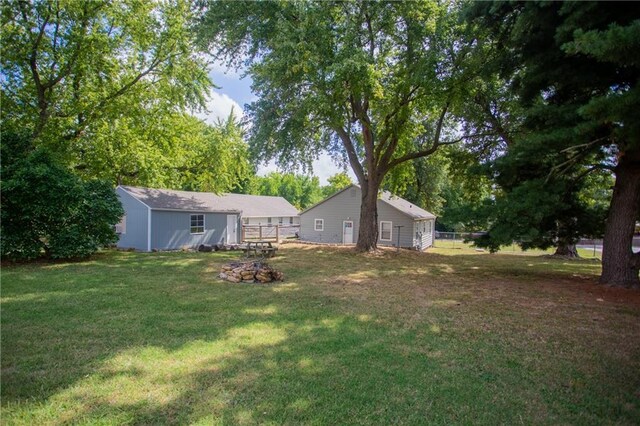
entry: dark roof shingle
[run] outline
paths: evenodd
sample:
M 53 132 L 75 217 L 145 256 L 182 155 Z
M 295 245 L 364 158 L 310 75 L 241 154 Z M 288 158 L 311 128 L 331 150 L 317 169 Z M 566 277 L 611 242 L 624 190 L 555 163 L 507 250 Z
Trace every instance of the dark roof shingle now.
M 125 191 L 154 210 L 173 210 L 240 213 L 245 217 L 263 217 L 298 216 L 298 210 L 282 197 L 239 194 L 223 194 L 219 195 L 212 193 L 147 188 L 127 186 L 120 186 Z

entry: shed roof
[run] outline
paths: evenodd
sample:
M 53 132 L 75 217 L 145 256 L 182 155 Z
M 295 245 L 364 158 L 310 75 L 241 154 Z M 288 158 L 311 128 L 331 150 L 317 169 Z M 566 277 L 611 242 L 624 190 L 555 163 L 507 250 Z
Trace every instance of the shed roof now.
M 218 212 L 241 213 L 245 217 L 263 217 L 298 216 L 298 210 L 282 197 L 240 194 L 223 194 L 219 195 L 207 192 L 198 192 L 148 188 L 127 186 L 119 186 L 132 196 L 148 206 L 153 210 L 176 210 L 206 212 Z
M 398 197 L 387 191 L 382 191 L 379 196 L 379 200 L 389 205 L 415 220 L 428 219 L 436 219 L 435 215 L 417 206 L 402 198 Z M 324 200 L 312 206 L 301 212 L 302 214 L 326 202 L 341 193 L 353 187 L 360 189 L 359 185 L 353 184 L 330 196 Z
M 398 197 L 387 191 L 383 191 L 380 195 L 380 200 L 386 203 L 409 216 L 415 219 L 434 219 L 437 217 L 435 215 L 417 206 L 402 198 Z

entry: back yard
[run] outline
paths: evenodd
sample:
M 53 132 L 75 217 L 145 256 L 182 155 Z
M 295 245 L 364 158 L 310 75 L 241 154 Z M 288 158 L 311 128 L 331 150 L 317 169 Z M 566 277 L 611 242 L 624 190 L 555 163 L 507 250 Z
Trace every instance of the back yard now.
M 386 251 L 378 255 L 357 255 L 346 248 L 284 245 L 271 263 L 285 273 L 285 282 L 274 284 L 233 284 L 217 280 L 220 264 L 238 257 L 237 253 L 154 253 L 105 252 L 86 262 L 2 267 L 2 420 L 3 424 L 120 423 L 213 424 L 449 424 L 453 423 L 506 424 L 632 424 L 640 422 L 640 294 L 633 291 L 595 286 L 600 267 L 594 260 L 567 261 L 514 254 L 489 255 L 468 250 L 439 248 L 426 253 Z

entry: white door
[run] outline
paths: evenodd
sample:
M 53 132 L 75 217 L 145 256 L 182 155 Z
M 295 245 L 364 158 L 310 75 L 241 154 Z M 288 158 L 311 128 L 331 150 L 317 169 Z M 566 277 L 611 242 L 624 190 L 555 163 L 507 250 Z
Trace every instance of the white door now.
M 352 244 L 353 242 L 353 221 L 343 221 L 343 243 L 346 244 Z
M 237 244 L 237 216 L 235 215 L 227 215 L 227 244 Z

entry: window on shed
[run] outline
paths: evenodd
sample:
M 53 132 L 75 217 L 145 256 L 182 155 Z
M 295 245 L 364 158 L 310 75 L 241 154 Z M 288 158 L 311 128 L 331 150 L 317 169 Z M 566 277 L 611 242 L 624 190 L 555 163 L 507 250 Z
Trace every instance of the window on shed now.
M 268 225 L 271 225 L 272 223 L 272 219 L 270 216 L 267 221 Z
M 380 240 L 383 241 L 391 241 L 392 239 L 392 222 L 390 221 L 381 221 L 380 224 Z
M 284 219 L 283 217 L 279 217 L 279 222 L 278 222 L 281 226 L 283 223 L 283 219 Z
M 293 218 L 294 217 L 289 217 L 289 224 L 293 224 L 294 223 Z
M 115 232 L 118 234 L 126 234 L 126 215 L 123 215 L 120 221 L 120 222 L 115 225 Z
M 431 221 L 427 221 L 425 225 L 426 231 L 427 233 L 431 233 L 432 229 L 431 230 L 432 223 Z
M 324 220 L 322 219 L 315 219 L 314 222 L 314 230 L 317 231 L 323 231 L 324 227 Z
M 194 214 L 190 215 L 190 233 L 193 234 L 204 233 L 204 214 Z

